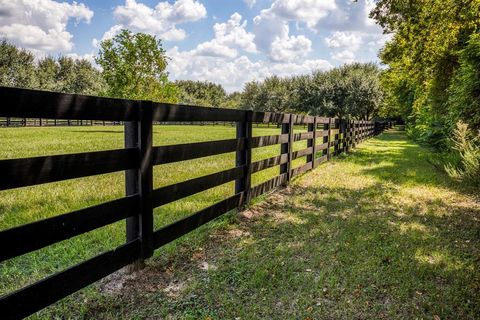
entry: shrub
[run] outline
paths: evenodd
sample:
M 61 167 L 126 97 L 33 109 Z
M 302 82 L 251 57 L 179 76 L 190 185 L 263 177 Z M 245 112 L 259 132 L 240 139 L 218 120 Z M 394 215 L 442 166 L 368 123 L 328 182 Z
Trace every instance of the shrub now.
M 457 124 L 453 132 L 453 135 L 451 139 L 452 147 L 456 160 L 450 162 L 445 165 L 445 169 L 452 178 L 459 180 L 471 182 L 477 185 L 480 185 L 480 133 L 472 133 L 467 124 L 460 121 Z

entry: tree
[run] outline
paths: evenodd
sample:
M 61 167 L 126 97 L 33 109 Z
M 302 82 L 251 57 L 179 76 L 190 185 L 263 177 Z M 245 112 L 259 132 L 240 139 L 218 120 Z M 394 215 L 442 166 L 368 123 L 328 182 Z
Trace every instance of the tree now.
M 133 33 L 127 30 L 121 30 L 123 31 L 112 39 L 102 41 L 100 45 L 100 50 L 96 58 L 96 62 L 102 67 L 102 74 L 109 87 L 107 91 L 108 95 L 113 97 L 135 99 L 139 99 L 168 102 L 178 102 L 178 92 L 173 84 L 168 81 L 168 75 L 165 70 L 167 65 L 167 57 L 160 41 L 153 36 L 142 33 Z
M 407 123 L 410 135 L 419 140 L 441 148 L 445 146 L 446 137 L 453 129 L 458 118 L 453 110 L 462 104 L 469 106 L 475 105 L 469 90 L 460 89 L 465 82 L 459 74 L 459 68 L 466 67 L 460 73 L 464 74 L 469 63 L 461 54 L 472 40 L 472 36 L 480 31 L 480 1 L 464 0 L 378 0 L 371 16 L 384 28 L 384 32 L 392 34 L 392 38 L 380 52 L 381 61 L 389 66 L 382 80 L 391 109 L 384 108 L 383 113 L 392 113 L 397 112 L 403 115 Z M 474 126 L 480 110 L 476 108 L 465 112 L 461 111 L 463 121 Z M 456 105 L 452 100 L 452 92 L 455 97 Z M 459 95 L 464 95 L 462 99 Z
M 456 123 L 463 120 L 468 122 L 474 130 L 480 131 L 480 34 L 472 34 L 465 48 L 459 54 L 459 67 L 452 80 L 452 83 L 448 91 L 449 97 L 447 103 L 449 107 L 449 118 Z
M 78 94 L 101 95 L 106 91 L 106 84 L 99 70 L 93 67 L 91 63 L 84 59 L 74 59 L 70 57 L 61 56 L 57 60 L 52 57 L 47 57 L 40 59 L 36 68 L 37 86 L 39 89 Z
M 37 66 L 37 72 L 36 72 L 38 88 L 44 90 L 55 91 L 59 91 L 57 76 L 59 72 L 59 67 L 56 60 L 52 57 L 46 57 L 39 60 Z
M 73 80 L 69 85 L 69 90 L 74 93 L 94 95 L 103 95 L 107 89 L 107 85 L 100 71 L 93 67 L 91 63 L 84 59 L 79 60 L 75 60 L 73 71 L 75 76 Z
M 376 115 L 382 102 L 383 96 L 383 92 L 380 83 L 380 70 L 375 64 L 369 63 L 365 64 L 359 63 L 346 65 L 327 71 L 319 71 L 315 72 L 310 76 L 304 76 L 296 78 L 298 96 L 296 104 L 297 108 L 312 115 L 370 120 Z
M 28 88 L 32 88 L 36 86 L 34 57 L 33 54 L 25 50 L 19 49 L 4 40 L 0 44 L 0 84 L 4 86 Z
M 180 95 L 180 100 L 182 103 L 196 105 L 212 107 L 219 107 L 225 102 L 227 95 L 225 89 L 221 85 L 206 81 L 178 80 L 173 84 L 179 89 Z
M 253 81 L 246 84 L 240 102 L 240 108 L 247 110 L 251 110 L 269 112 L 291 112 L 295 107 L 294 103 L 295 99 L 296 89 L 292 78 L 281 78 L 277 76 L 273 76 L 268 78 L 267 78 L 262 82 Z
M 227 95 L 226 99 L 222 102 L 221 107 L 224 108 L 234 109 L 238 109 L 240 108 L 242 93 L 237 91 Z

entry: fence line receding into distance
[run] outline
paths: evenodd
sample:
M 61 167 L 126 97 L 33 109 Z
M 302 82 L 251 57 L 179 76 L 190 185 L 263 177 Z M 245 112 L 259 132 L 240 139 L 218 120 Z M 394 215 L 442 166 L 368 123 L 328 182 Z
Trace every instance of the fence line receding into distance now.
M 0 191 L 34 185 L 125 170 L 126 197 L 57 216 L 0 231 L 0 262 L 25 254 L 121 220 L 127 219 L 126 243 L 120 246 L 9 294 L 0 297 L 1 317 L 12 318 L 25 317 L 138 260 L 151 257 L 154 250 L 172 241 L 229 211 L 245 206 L 251 199 L 287 183 L 293 178 L 313 168 L 389 127 L 392 123 L 376 123 L 368 121 L 347 121 L 324 117 L 201 107 L 76 95 L 12 88 L 0 87 L 2 102 L 0 117 L 11 118 L 39 118 L 66 121 L 75 120 L 123 122 L 125 126 L 125 149 L 17 159 L 0 160 Z M 154 122 L 212 122 L 223 121 L 236 123 L 236 139 L 163 146 L 152 146 L 152 130 Z M 236 151 L 236 162 L 234 168 L 156 189 L 153 188 L 153 166 L 221 154 Z M 233 195 L 192 215 L 157 230 L 153 227 L 153 209 L 166 204 L 226 183 L 235 180 Z M 252 137 L 252 123 L 274 123 L 281 126 L 281 135 Z M 277 156 L 252 163 L 251 149 L 281 144 L 281 152 Z M 278 176 L 259 185 L 251 186 L 251 174 L 275 166 L 280 167 Z M 293 142 L 307 140 L 307 149 L 293 151 Z M 294 159 L 306 157 L 305 164 L 295 168 L 291 167 Z M 307 125 L 308 132 L 294 133 L 294 125 Z

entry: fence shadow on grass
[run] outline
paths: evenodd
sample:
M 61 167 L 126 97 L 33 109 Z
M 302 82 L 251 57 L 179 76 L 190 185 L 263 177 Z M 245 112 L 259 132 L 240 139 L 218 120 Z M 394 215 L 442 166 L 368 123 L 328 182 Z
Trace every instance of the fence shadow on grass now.
M 262 282 L 261 286 L 266 286 L 288 295 L 290 290 L 300 290 L 295 294 L 309 296 L 327 287 L 331 292 L 330 298 L 342 308 L 350 300 L 357 301 L 341 315 L 348 317 L 362 314 L 368 318 L 384 313 L 408 318 L 421 315 L 440 314 L 442 318 L 473 318 L 479 311 L 478 285 L 480 279 L 475 270 L 479 265 L 480 228 L 478 222 L 479 208 L 468 209 L 437 199 L 424 203 L 398 204 L 394 196 L 395 190 L 380 183 L 360 189 L 319 187 L 295 187 L 292 194 L 287 194 L 285 203 L 277 205 L 268 204 L 267 209 L 274 214 L 268 215 L 248 231 L 255 237 L 251 244 L 254 248 L 246 251 L 259 252 L 247 262 L 261 268 L 262 260 L 277 259 L 276 264 L 284 261 L 298 273 L 309 269 L 317 271 L 322 279 L 317 285 L 308 284 L 309 274 L 297 283 L 301 285 L 293 289 L 270 277 L 272 283 Z M 291 218 L 279 220 L 275 212 L 288 212 Z M 275 252 L 276 248 L 289 248 L 278 253 L 278 258 L 268 252 Z M 364 304 L 373 306 L 377 311 L 367 311 Z M 362 288 L 361 297 L 357 297 L 358 288 Z M 304 205 L 310 201 L 314 204 L 310 207 Z M 266 241 L 274 245 L 265 247 Z M 331 305 L 332 311 L 338 307 Z

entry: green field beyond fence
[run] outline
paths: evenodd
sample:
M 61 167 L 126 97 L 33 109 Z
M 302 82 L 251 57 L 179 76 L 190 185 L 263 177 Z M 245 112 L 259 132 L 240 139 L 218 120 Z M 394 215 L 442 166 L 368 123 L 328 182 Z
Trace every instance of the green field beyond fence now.
M 58 182 L 0 192 L 0 231 L 9 228 L 98 204 L 125 196 L 124 172 L 101 175 Z M 125 242 L 125 221 L 114 224 L 13 259 L 0 263 L 0 293 L 4 294 L 38 280 L 103 252 L 114 248 Z M 124 143 L 124 126 L 93 127 L 21 128 L 2 129 L 0 137 L 0 159 L 8 159 L 105 150 L 122 148 Z M 169 164 L 154 167 L 154 187 L 158 188 L 231 168 L 235 165 L 235 152 Z M 234 191 L 234 182 L 225 184 L 155 209 L 154 220 L 156 229 L 198 211 L 232 195 Z M 191 125 L 154 126 L 154 145 L 169 145 L 235 138 L 235 127 L 205 125 L 201 126 Z M 276 156 L 280 151 L 280 145 L 276 145 L 255 149 L 252 155 L 254 161 Z M 253 174 L 253 183 L 258 184 L 279 175 L 279 166 Z M 274 126 L 268 127 L 253 128 L 254 135 L 260 136 L 280 134 L 280 130 Z M 307 141 L 295 142 L 295 150 L 304 149 Z M 295 165 L 305 164 L 305 158 L 295 160 Z M 305 131 L 301 125 L 298 130 Z
M 4 243 L 0 251 L 0 307 L 8 318 L 27 316 L 83 288 L 133 262 L 152 257 L 157 249 L 172 242 L 225 213 L 249 204 L 250 200 L 288 183 L 291 179 L 344 152 L 391 125 L 364 121 L 352 121 L 303 115 L 256 112 L 74 95 L 0 87 L 0 92 L 9 108 L 1 109 L 0 116 L 7 117 L 80 120 L 120 121 L 125 126 L 84 126 L 53 128 L 3 128 L 0 140 L 0 172 L 2 176 L 0 183 L 0 242 Z M 235 126 L 205 125 L 219 123 L 235 123 Z M 194 121 L 204 125 L 191 125 Z

